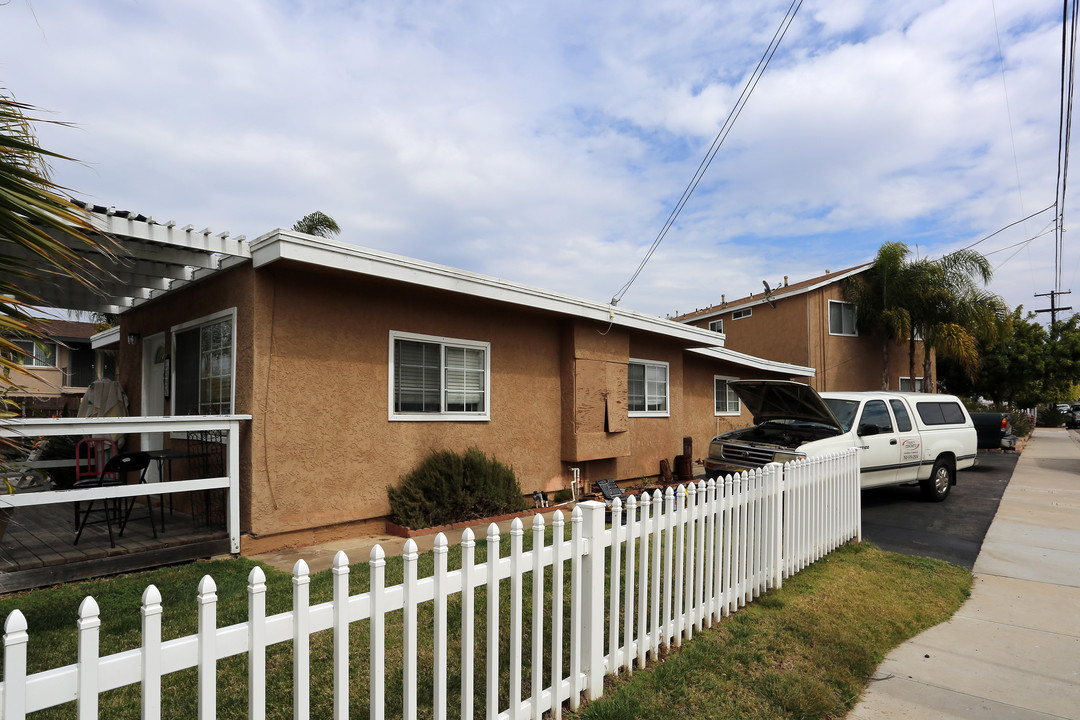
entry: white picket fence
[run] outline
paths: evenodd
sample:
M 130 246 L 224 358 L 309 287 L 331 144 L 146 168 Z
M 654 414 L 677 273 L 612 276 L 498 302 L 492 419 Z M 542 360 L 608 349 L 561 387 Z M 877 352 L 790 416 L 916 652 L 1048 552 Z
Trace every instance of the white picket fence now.
M 198 633 L 163 643 L 161 595 L 151 584 L 142 595 L 142 648 L 99 657 L 100 610 L 92 597 L 83 599 L 77 623 L 78 663 L 27 676 L 28 625 L 21 611 L 10 612 L 4 627 L 4 680 L 0 688 L 3 717 L 18 720 L 37 710 L 75 701 L 78 719 L 97 718 L 99 694 L 128 685 L 141 684 L 142 718 L 160 718 L 163 677 L 187 668 L 198 667 L 198 717 L 203 720 L 217 717 L 217 661 L 247 653 L 249 718 L 266 717 L 266 649 L 276 643 L 293 643 L 293 718 L 310 717 L 310 635 L 329 630 L 333 635 L 332 682 L 334 718 L 348 718 L 350 693 L 349 624 L 369 620 L 369 717 L 379 720 L 386 715 L 386 614 L 402 610 L 402 717 L 412 720 L 418 713 L 418 607 L 432 602 L 432 677 L 423 680 L 433 691 L 433 716 L 446 719 L 450 695 L 447 684 L 448 653 L 460 645 L 460 718 L 475 716 L 476 588 L 486 587 L 485 698 L 486 718 L 538 719 L 546 712 L 559 719 L 564 702 L 575 710 L 583 698 L 600 698 L 605 676 L 642 667 L 665 649 L 682 643 L 845 542 L 861 538 L 858 453 L 851 451 L 650 494 L 614 503 L 607 528 L 604 504 L 583 501 L 572 512 L 570 538 L 566 540 L 563 513 L 555 512 L 550 545 L 542 516 L 534 517 L 532 550 L 524 551 L 522 521 L 512 522 L 509 557 L 499 557 L 500 532 L 493 523 L 487 532 L 488 561 L 476 564 L 474 532 L 462 533 L 460 569 L 448 570 L 448 540 L 440 533 L 434 545 L 434 575 L 419 579 L 417 547 L 411 539 L 404 546 L 404 583 L 385 587 L 385 553 L 377 545 L 370 554 L 370 591 L 349 596 L 349 559 L 339 551 L 333 565 L 333 601 L 310 605 L 308 565 L 298 560 L 293 573 L 293 610 L 267 617 L 265 576 L 258 567 L 250 572 L 248 621 L 218 629 L 216 583 L 207 575 L 198 586 Z M 523 578 L 532 575 L 531 658 L 523 658 L 524 616 Z M 460 638 L 448 636 L 448 597 L 460 593 Z M 509 580 L 509 626 L 500 621 L 500 585 Z M 500 658 L 500 632 L 509 634 L 509 657 Z M 500 697 L 500 671 L 509 670 L 509 690 Z M 550 567 L 551 603 L 545 603 L 545 569 Z M 569 592 L 569 623 L 564 616 L 564 593 Z M 565 565 L 570 564 L 569 588 L 564 586 Z

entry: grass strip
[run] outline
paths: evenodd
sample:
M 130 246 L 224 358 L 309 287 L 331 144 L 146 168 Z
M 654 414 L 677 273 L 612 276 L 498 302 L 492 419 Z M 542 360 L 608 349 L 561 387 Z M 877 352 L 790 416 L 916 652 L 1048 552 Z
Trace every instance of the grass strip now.
M 584 708 L 576 716 L 583 719 L 651 718 L 668 720 L 702 718 L 752 720 L 841 718 L 852 708 L 878 664 L 901 642 L 951 617 L 969 595 L 973 579 L 968 570 L 941 561 L 886 552 L 869 543 L 846 545 L 788 580 L 782 588 L 770 592 L 645 671 L 606 680 L 605 696 Z
M 584 708 L 582 717 L 638 717 L 799 718 L 838 717 L 853 703 L 878 662 L 899 642 L 949 617 L 967 596 L 972 578 L 966 570 L 937 561 L 890 554 L 866 543 L 842 548 L 695 639 L 649 670 L 608 680 L 605 698 Z M 140 646 L 140 598 L 145 587 L 153 582 L 163 594 L 164 640 L 196 633 L 196 585 L 205 573 L 214 577 L 218 587 L 218 627 L 247 620 L 247 575 L 256 563 L 242 558 L 195 563 L 53 587 L 0 599 L 0 617 L 19 607 L 26 615 L 30 629 L 29 656 L 30 673 L 75 662 L 77 609 L 84 596 L 93 595 L 101 609 L 101 648 L 103 656 Z M 311 637 L 311 717 L 330 717 L 332 704 L 332 637 L 325 631 Z M 292 717 L 291 644 L 283 643 L 267 649 L 268 717 Z M 246 655 L 218 663 L 218 717 L 239 719 L 247 715 Z M 402 612 L 386 615 L 386 717 L 401 716 Z M 351 716 L 368 716 L 367 620 L 351 626 Z M 196 672 L 194 668 L 167 676 L 163 690 L 163 717 L 194 717 Z M 420 606 L 419 716 L 432 717 L 431 603 Z M 461 669 L 456 644 L 460 631 L 460 596 L 450 597 L 449 718 L 457 718 Z M 101 714 L 113 718 L 139 717 L 138 685 L 101 694 Z M 291 610 L 291 575 L 262 565 L 267 577 L 267 615 Z M 509 582 L 501 583 L 500 708 L 509 697 Z M 476 689 L 484 688 L 486 592 L 476 593 Z M 325 602 L 333 596 L 329 571 L 312 575 L 311 603 Z M 525 578 L 523 678 L 529 678 L 529 615 L 531 576 Z M 361 561 L 351 567 L 350 592 L 354 595 L 368 590 L 368 565 Z M 74 703 L 32 714 L 37 718 L 75 718 Z M 402 558 L 387 558 L 387 586 L 402 582 Z M 432 574 L 431 552 L 420 556 L 419 577 Z M 475 693 L 476 717 L 484 717 L 484 693 Z M 450 547 L 450 568 L 460 566 L 460 547 Z M 477 542 L 477 563 L 485 562 L 486 547 Z M 544 582 L 550 608 L 550 567 Z M 510 552 L 505 537 L 500 554 Z M 569 641 L 569 628 L 564 626 L 564 645 Z

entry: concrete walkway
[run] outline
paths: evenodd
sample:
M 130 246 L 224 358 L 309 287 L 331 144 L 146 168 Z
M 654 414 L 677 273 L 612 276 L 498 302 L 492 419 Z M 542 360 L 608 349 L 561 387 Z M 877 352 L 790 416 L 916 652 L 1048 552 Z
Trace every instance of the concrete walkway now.
M 1038 429 L 1024 450 L 974 565 L 975 583 L 971 597 L 951 620 L 928 630 L 897 648 L 880 666 L 863 698 L 848 716 L 848 720 L 941 719 L 963 718 L 1025 720 L 1056 718 L 1080 719 L 1080 444 L 1074 434 L 1064 430 Z

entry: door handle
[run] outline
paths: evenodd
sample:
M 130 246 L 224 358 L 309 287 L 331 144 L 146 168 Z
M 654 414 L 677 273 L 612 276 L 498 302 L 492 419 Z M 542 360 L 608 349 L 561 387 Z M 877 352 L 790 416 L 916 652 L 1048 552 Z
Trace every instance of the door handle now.
M 897 439 L 894 438 L 890 440 L 890 445 L 896 445 L 897 443 Z

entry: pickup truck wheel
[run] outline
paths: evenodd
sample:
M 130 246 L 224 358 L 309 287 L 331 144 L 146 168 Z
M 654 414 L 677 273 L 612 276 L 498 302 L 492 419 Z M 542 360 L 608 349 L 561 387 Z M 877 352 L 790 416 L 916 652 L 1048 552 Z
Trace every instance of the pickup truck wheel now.
M 955 475 L 955 469 L 952 463 L 943 459 L 938 459 L 933 467 L 930 478 L 919 483 L 924 499 L 933 502 L 940 502 L 945 500 L 951 489 Z

